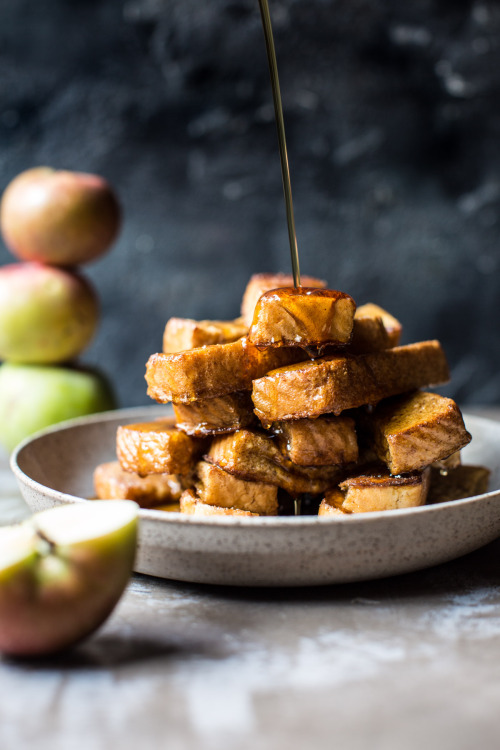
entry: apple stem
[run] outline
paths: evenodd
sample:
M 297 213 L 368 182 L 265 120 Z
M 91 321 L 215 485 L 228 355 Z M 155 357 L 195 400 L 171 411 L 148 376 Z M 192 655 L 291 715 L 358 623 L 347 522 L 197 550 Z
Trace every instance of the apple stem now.
M 37 535 L 44 544 L 41 550 L 41 554 L 47 555 L 51 553 L 56 549 L 56 545 L 51 539 L 46 536 L 44 532 L 37 528 L 35 530 Z

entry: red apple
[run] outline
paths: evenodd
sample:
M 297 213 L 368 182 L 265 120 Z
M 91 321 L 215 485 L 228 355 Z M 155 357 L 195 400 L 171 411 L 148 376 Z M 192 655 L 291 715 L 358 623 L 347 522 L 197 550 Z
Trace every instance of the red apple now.
M 6 244 L 13 254 L 23 260 L 30 260 L 53 265 L 70 266 L 84 263 L 96 259 L 108 249 L 116 238 L 120 224 L 120 208 L 116 197 L 109 183 L 99 176 L 69 171 L 56 171 L 47 167 L 39 167 L 22 172 L 6 188 L 0 206 L 0 227 Z
M 98 324 L 99 313 L 97 297 L 89 283 L 82 277 L 70 271 L 34 263 L 19 263 L 0 267 L 0 359 L 27 364 L 54 364 L 72 359 L 88 345 Z

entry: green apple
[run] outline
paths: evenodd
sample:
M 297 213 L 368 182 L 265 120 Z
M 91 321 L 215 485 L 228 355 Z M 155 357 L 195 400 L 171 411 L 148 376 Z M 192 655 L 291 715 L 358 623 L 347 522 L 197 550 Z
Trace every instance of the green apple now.
M 40 512 L 19 525 L 0 528 L 0 652 L 12 656 L 39 656 L 52 654 L 70 647 L 95 631 L 111 613 L 123 593 L 132 572 L 136 550 L 138 505 L 130 501 L 112 501 L 102 500 L 61 506 Z
M 116 197 L 109 183 L 99 176 L 69 171 L 57 171 L 47 167 L 39 167 L 22 172 L 6 187 L 0 207 L 0 225 L 6 244 L 15 256 L 23 260 L 31 260 L 53 265 L 70 266 L 84 263 L 95 259 L 103 254 L 112 244 L 118 233 L 120 225 L 120 208 Z
M 21 365 L 4 363 L 0 367 L 0 442 L 10 452 L 22 439 L 39 430 L 61 421 L 97 412 L 111 410 L 117 406 L 111 387 L 102 374 L 95 370 L 79 368 Z
M 89 343 L 97 327 L 99 316 L 99 308 L 96 294 L 90 284 L 81 276 L 73 272 L 36 263 L 14 263 L 0 268 L 0 359 L 29 364 L 52 364 L 67 361 L 77 356 Z

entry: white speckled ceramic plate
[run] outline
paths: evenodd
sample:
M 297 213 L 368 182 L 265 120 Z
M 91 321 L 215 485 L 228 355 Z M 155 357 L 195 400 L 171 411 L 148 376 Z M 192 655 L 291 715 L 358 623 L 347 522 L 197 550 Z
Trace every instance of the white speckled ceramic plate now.
M 155 510 L 141 510 L 140 542 L 136 571 L 182 581 L 245 586 L 291 586 L 328 584 L 377 578 L 414 571 L 459 557 L 497 538 L 500 534 L 500 423 L 467 415 L 466 422 L 474 440 L 463 453 L 465 463 L 486 465 L 492 470 L 491 492 L 471 498 L 411 509 L 361 514 L 344 518 L 291 517 L 199 519 Z M 84 501 L 93 495 L 92 473 L 96 464 L 115 459 L 115 438 L 117 426 L 126 422 L 146 421 L 166 413 L 166 409 L 157 406 L 111 412 L 68 422 L 25 441 L 13 454 L 11 464 L 26 502 L 34 512 L 63 503 Z

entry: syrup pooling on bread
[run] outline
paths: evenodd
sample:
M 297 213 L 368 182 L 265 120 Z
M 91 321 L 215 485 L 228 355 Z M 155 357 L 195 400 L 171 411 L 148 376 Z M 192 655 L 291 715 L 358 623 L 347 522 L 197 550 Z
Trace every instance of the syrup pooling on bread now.
M 297 288 L 289 287 L 274 290 L 264 293 L 257 302 L 251 327 L 248 336 L 249 340 L 258 347 L 300 347 L 305 348 L 316 347 L 320 348 L 328 345 L 341 346 L 348 344 L 352 336 L 354 314 L 356 307 L 353 299 L 347 294 L 333 290 L 302 287 Z
M 252 325 L 253 318 L 256 304 L 261 296 L 266 292 L 279 288 L 289 287 L 293 286 L 293 276 L 289 274 L 278 273 L 276 274 L 261 273 L 252 275 L 245 289 L 242 300 L 241 307 L 241 316 L 248 329 Z M 301 282 L 303 287 L 324 288 L 328 287 L 326 281 L 309 276 L 301 275 Z

